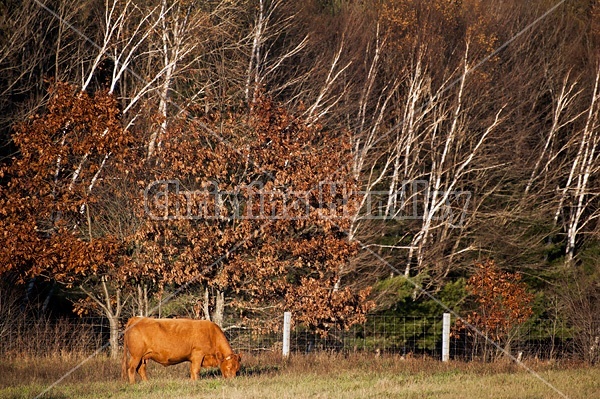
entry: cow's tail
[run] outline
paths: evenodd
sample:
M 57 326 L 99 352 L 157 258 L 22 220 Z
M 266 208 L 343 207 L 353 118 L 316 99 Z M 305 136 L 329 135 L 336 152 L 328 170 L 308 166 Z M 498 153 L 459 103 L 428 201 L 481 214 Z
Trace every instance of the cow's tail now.
M 130 328 L 135 324 L 139 317 L 133 317 L 128 320 L 123 333 L 123 346 L 122 369 L 122 378 L 126 380 L 128 379 L 127 368 L 128 352 L 129 352 L 127 343 L 128 339 L 128 333 Z
M 128 357 L 129 353 L 128 344 L 127 345 L 128 340 L 129 330 L 143 318 L 141 317 L 133 317 L 128 320 L 123 333 L 123 346 L 122 369 L 122 378 L 128 381 L 128 375 L 127 371 L 128 365 Z
M 121 373 L 122 378 L 126 380 L 128 379 L 127 370 L 127 359 L 128 355 L 127 340 L 124 336 L 123 345 L 122 368 L 122 375 Z

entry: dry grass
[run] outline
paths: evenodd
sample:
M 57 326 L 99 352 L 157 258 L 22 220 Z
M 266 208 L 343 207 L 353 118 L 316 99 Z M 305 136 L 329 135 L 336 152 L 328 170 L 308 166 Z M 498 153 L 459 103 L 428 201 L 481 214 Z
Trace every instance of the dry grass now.
M 204 370 L 200 382 L 189 381 L 188 364 L 165 368 L 154 363 L 149 366 L 150 382 L 129 386 L 120 379 L 120 365 L 118 361 L 100 357 L 92 358 L 44 396 L 46 398 L 206 398 L 216 396 L 230 398 L 446 398 L 557 398 L 562 397 L 534 376 L 513 363 L 501 362 L 490 364 L 455 362 L 444 363 L 430 359 L 406 359 L 396 356 L 375 357 L 371 355 L 336 355 L 318 354 L 309 356 L 297 355 L 284 362 L 279 356 L 262 355 L 258 356 L 244 355 L 241 376 L 233 380 L 223 380 L 216 370 Z M 0 364 L 0 398 L 33 398 L 79 363 L 81 359 L 63 357 L 52 359 L 17 359 Z M 570 398 L 595 398 L 600 390 L 600 369 L 577 364 L 543 363 L 530 363 L 529 367 Z

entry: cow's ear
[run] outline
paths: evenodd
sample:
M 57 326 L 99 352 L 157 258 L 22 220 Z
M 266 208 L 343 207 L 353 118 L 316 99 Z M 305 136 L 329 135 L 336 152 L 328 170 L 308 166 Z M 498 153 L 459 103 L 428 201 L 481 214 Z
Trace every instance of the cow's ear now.
M 220 352 L 216 352 L 216 356 L 219 362 L 222 362 L 224 359 L 224 357 L 222 353 Z

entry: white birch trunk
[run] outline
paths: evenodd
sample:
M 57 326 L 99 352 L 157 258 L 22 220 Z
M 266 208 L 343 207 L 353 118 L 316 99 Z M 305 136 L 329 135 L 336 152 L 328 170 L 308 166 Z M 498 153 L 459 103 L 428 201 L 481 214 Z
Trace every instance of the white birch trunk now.
M 570 174 L 570 178 L 576 176 L 572 199 L 567 226 L 567 243 L 565 251 L 567 265 L 571 265 L 575 256 L 576 240 L 582 221 L 582 217 L 586 209 L 588 204 L 585 200 L 588 195 L 588 185 L 590 176 L 593 170 L 597 168 L 598 160 L 598 147 L 600 140 L 600 133 L 598 123 L 598 115 L 600 110 L 598 106 L 600 72 L 600 68 L 597 72 L 591 102 L 588 111 L 585 125 L 582 132 L 581 142 Z M 568 185 L 563 192 L 563 196 L 560 200 L 564 200 Z

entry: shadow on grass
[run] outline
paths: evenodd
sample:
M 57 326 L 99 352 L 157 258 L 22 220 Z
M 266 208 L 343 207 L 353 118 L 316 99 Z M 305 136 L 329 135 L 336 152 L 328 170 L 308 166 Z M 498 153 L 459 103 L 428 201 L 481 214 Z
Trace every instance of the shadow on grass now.
M 242 366 L 239 375 L 244 376 L 254 376 L 258 375 L 267 374 L 277 373 L 281 371 L 281 365 L 275 365 L 253 366 Z
M 281 367 L 278 365 L 254 365 L 250 366 L 242 365 L 237 375 L 240 376 L 255 376 L 259 375 L 276 373 L 280 371 Z M 221 371 L 217 368 L 210 368 L 212 369 L 202 370 L 200 378 L 222 378 Z

